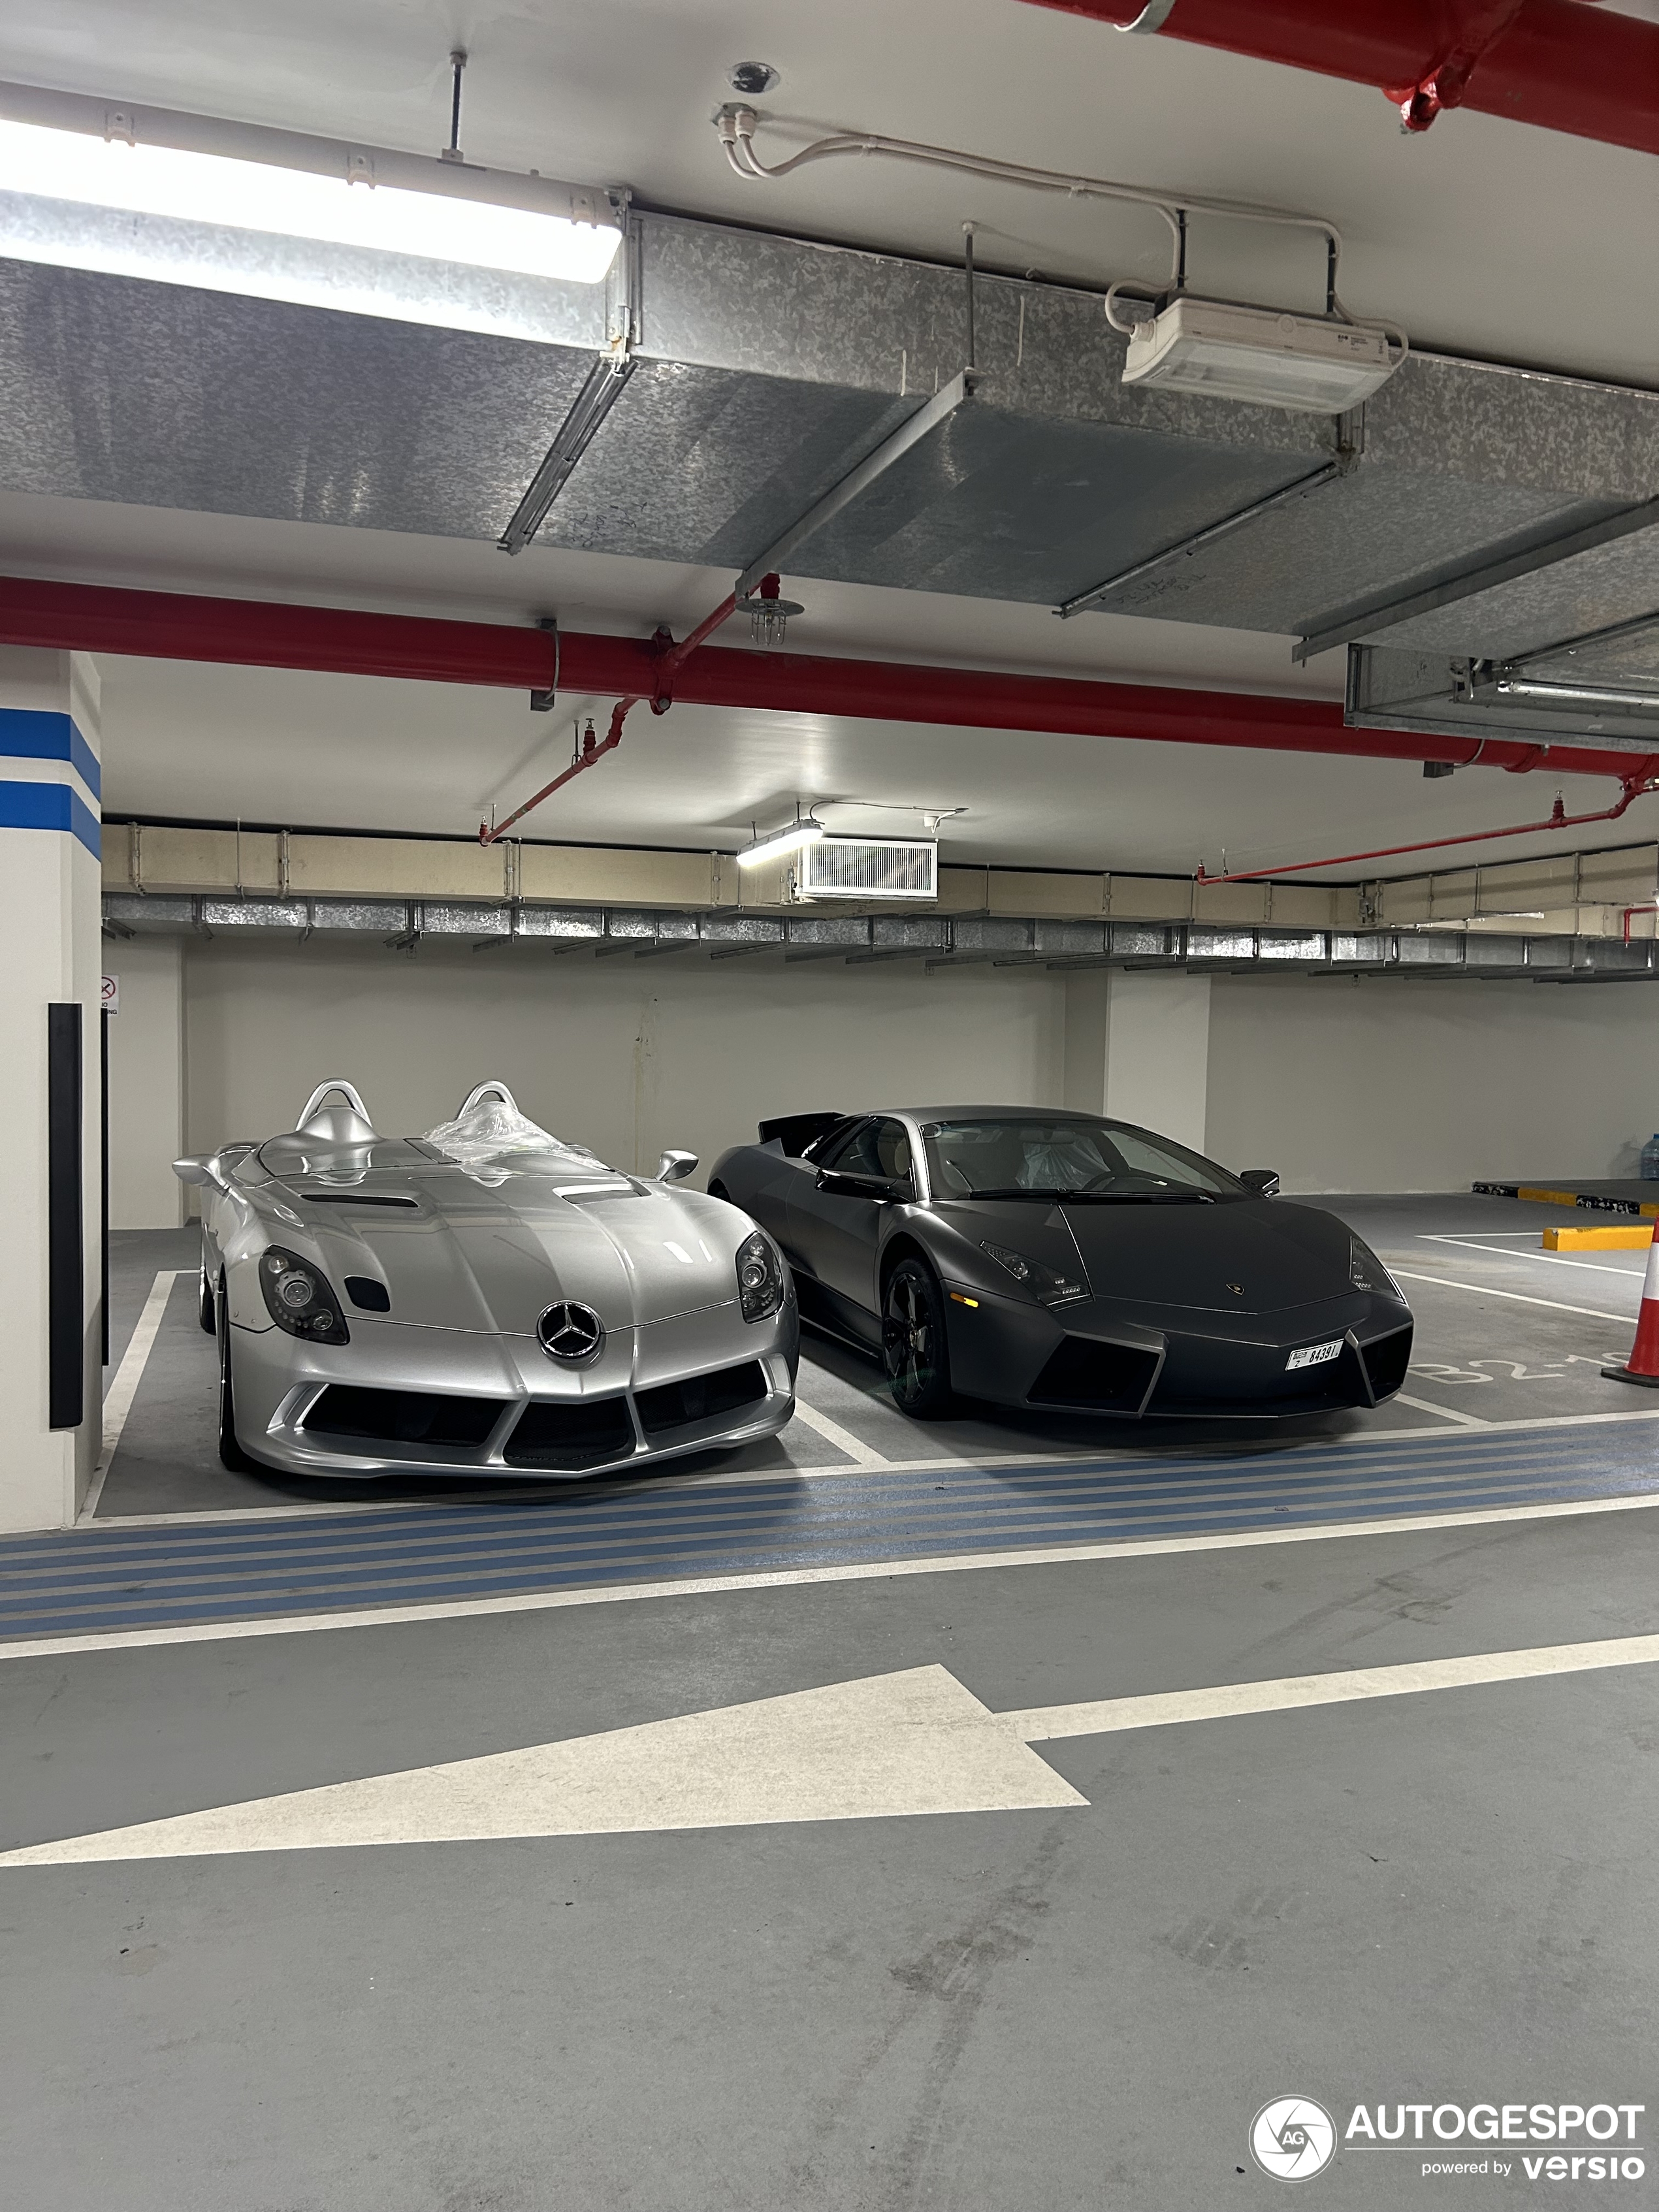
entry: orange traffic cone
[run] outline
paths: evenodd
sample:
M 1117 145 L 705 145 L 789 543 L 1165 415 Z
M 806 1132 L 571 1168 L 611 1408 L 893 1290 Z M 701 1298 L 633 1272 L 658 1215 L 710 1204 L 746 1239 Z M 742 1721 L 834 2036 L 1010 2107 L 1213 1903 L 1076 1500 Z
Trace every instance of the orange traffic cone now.
M 1656 1222 L 1647 1261 L 1635 1339 L 1626 1365 L 1602 1367 L 1602 1376 L 1659 1389 L 1659 1222 Z

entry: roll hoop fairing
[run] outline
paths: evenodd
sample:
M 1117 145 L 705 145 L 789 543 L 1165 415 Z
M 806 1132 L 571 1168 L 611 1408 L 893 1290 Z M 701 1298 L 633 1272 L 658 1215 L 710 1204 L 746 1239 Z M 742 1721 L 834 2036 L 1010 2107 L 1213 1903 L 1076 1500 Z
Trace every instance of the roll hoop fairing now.
M 222 1455 L 228 1464 L 358 1479 L 392 1474 L 539 1478 L 589 1476 L 772 1435 L 792 1417 L 799 1333 L 793 1285 L 775 1244 L 729 1203 L 672 1185 L 697 1164 L 690 1153 L 666 1153 L 652 1179 L 623 1173 L 527 1121 L 499 1081 L 477 1085 L 453 1121 L 418 1139 L 379 1135 L 353 1085 L 335 1080 L 313 1091 L 294 1133 L 174 1164 L 203 1194 L 202 1321 L 219 1339 Z
M 946 1411 L 952 1390 L 996 1404 L 1131 1418 L 1278 1419 L 1378 1405 L 1404 1385 L 1413 1317 L 1394 1279 L 1344 1222 L 1322 1209 L 1278 1198 L 1276 1176 L 1260 1170 L 1239 1177 L 1150 1130 L 1087 1115 L 1017 1107 L 891 1108 L 860 1115 L 799 1115 L 760 1125 L 760 1142 L 724 1153 L 709 1182 L 776 1237 L 795 1274 L 803 1316 L 883 1357 L 897 1403 L 921 1416 Z

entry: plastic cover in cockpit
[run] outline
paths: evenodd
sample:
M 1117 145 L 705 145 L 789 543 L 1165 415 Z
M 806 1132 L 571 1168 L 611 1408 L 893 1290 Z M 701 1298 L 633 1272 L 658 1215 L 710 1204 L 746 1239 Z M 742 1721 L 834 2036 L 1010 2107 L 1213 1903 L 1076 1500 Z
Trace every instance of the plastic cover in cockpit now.
M 562 1162 L 588 1172 L 606 1165 L 594 1154 L 573 1142 L 554 1136 L 500 1098 L 486 1096 L 455 1118 L 425 1133 L 423 1140 L 467 1169 L 518 1158 L 526 1167 L 544 1163 L 555 1166 Z

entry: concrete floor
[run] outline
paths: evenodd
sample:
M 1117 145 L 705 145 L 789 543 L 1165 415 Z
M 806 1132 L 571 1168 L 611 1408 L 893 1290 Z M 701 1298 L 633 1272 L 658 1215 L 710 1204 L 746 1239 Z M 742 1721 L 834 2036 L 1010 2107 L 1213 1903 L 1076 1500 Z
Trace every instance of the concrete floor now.
M 1084 1804 L 337 1847 L 319 1810 L 301 1848 L 0 1869 L 0 2171 L 28 2212 L 599 2212 L 1197 2211 L 1280 2201 L 1246 2148 L 1252 2116 L 1278 2094 L 1318 2098 L 1343 2125 L 1357 2103 L 1591 2102 L 1655 2106 L 1658 1676 L 1650 1664 L 1069 1737 L 1034 1747 Z M 27 1844 L 404 1771 L 415 1802 L 433 1766 L 920 1668 L 943 1667 L 992 1713 L 1651 1634 L 1659 1514 L 1622 1510 L 1274 1541 L 1271 1531 L 1212 1548 L 665 1594 L 589 1591 L 573 1607 L 0 1656 L 0 1737 L 9 1747 L 1 1844 Z M 1341 1201 L 1340 1209 L 1410 1281 L 1421 1331 L 1412 1398 L 1367 1419 L 1408 1429 L 1582 1420 L 1585 1450 L 1641 1397 L 1595 1371 L 1628 1346 L 1642 1255 L 1590 1255 L 1578 1273 L 1537 1252 L 1546 1207 L 1454 1198 Z M 176 1299 L 104 1495 L 113 1516 L 225 1504 L 204 1451 L 211 1347 Z M 1052 1431 L 987 1418 L 922 1433 L 877 1401 L 873 1374 L 815 1345 L 804 1394 L 864 1449 L 960 1461 L 1065 1445 Z M 1535 2191 L 1514 2150 L 1508 2176 L 1425 2176 L 1428 2147 L 1347 2145 L 1307 2189 L 1311 2203 L 1377 2211 Z M 132 1243 L 118 1272 L 129 1315 L 173 1248 Z M 1573 2203 L 1650 2202 L 1653 2158 L 1639 2122 L 1644 2181 L 1571 2185 Z M 813 1468 L 836 1462 L 831 1440 L 794 1426 L 775 1448 Z M 1647 1419 L 1616 1431 L 1654 1457 Z

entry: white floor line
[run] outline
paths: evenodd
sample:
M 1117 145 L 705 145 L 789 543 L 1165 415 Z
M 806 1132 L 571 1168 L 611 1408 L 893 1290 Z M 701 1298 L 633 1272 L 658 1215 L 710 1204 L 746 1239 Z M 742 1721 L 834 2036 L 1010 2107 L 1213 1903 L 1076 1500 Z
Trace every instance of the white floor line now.
M 1627 1328 L 1633 1326 L 1637 1318 L 1633 1314 L 1613 1315 L 1599 1310 L 1583 1309 L 1559 1302 L 1515 1292 L 1486 1285 L 1474 1285 L 1445 1278 L 1395 1268 L 1392 1272 L 1403 1279 L 1526 1304 L 1552 1310 L 1614 1322 Z
M 0 1661 L 139 1649 L 345 1629 L 407 1625 L 647 1600 L 678 1599 L 765 1589 L 1045 1565 L 1061 1565 L 1455 1528 L 1642 1510 L 1659 1507 L 1659 1491 L 1638 1495 L 1151 1540 L 860 1563 L 378 1608 L 41 1638 L 0 1643 Z
M 100 1500 L 110 1465 L 122 1434 L 176 1280 L 191 1270 L 159 1270 L 103 1402 L 100 1453 L 78 1518 L 82 1524 L 92 1518 Z
M 1024 1741 L 1036 1742 L 1180 1723 L 1240 1717 L 1454 1688 L 1553 1678 L 1565 1674 L 1659 1663 L 1659 1635 L 1649 1634 L 1577 1644 L 1474 1654 L 1455 1657 L 1242 1683 L 1038 1709 L 1000 1716 Z
M 1439 1415 L 1446 1420 L 1460 1426 L 1480 1429 L 1487 1429 L 1492 1425 L 1483 1418 L 1401 1392 L 1395 1394 L 1394 1402 L 1408 1406 L 1414 1409 Z
M 1629 1279 L 1642 1280 L 1645 1267 L 1628 1267 L 1571 1259 L 1540 1249 L 1511 1254 L 1493 1246 L 1449 1236 L 1438 1236 L 1421 1240 L 1487 1252 L 1492 1255 L 1587 1269 L 1590 1271 L 1612 1273 Z
M 796 1416 L 835 1448 L 845 1453 L 861 1468 L 884 1468 L 891 1464 L 889 1461 L 830 1418 L 808 1405 L 798 1395 L 795 1403 Z

